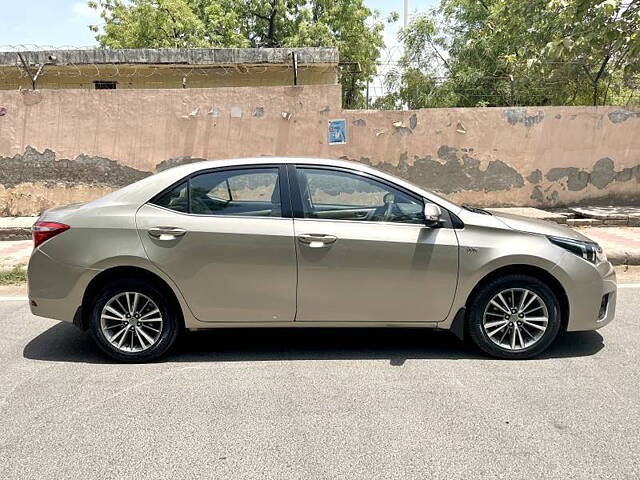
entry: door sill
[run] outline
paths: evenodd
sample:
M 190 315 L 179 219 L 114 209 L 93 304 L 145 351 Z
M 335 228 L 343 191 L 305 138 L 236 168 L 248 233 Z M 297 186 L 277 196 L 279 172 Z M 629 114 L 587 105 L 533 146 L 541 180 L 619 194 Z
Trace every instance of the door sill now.
M 412 322 L 400 322 L 342 321 L 338 322 L 334 321 L 329 322 L 321 321 L 303 321 L 275 322 L 272 321 L 268 322 L 199 322 L 199 326 L 188 330 L 205 330 L 213 328 L 341 328 L 352 328 L 356 327 L 369 328 L 437 328 L 439 322 L 422 322 L 418 321 Z

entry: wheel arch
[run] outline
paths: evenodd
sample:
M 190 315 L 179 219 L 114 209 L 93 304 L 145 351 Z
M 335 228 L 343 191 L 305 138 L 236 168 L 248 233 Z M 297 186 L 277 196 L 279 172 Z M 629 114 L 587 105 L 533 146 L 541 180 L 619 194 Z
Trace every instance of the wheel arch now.
M 91 280 L 85 289 L 82 300 L 81 306 L 73 322 L 83 330 L 87 330 L 89 325 L 89 319 L 91 308 L 91 302 L 104 287 L 110 283 L 118 279 L 135 279 L 150 283 L 160 290 L 168 298 L 175 310 L 178 316 L 178 320 L 181 328 L 185 328 L 184 314 L 179 300 L 174 291 L 168 283 L 157 274 L 141 267 L 131 266 L 115 266 L 102 271 Z
M 465 312 L 464 321 L 466 330 L 467 319 L 470 312 L 469 306 L 472 300 L 481 288 L 488 283 L 495 279 L 506 275 L 513 274 L 528 275 L 544 282 L 553 291 L 557 298 L 560 305 L 561 321 L 561 330 L 566 331 L 569 319 L 570 309 L 568 297 L 566 291 L 558 279 L 545 269 L 531 265 L 523 264 L 514 264 L 498 268 L 490 272 L 480 279 L 469 293 L 464 304 Z

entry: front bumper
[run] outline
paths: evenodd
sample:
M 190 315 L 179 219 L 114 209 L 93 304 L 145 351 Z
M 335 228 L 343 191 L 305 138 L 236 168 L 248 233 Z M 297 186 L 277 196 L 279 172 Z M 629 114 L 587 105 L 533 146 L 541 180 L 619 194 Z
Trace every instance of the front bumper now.
M 55 261 L 39 249 L 35 249 L 31 256 L 28 267 L 28 293 L 30 309 L 34 315 L 73 323 L 77 310 L 81 305 L 85 289 L 91 280 L 100 271 L 75 266 Z
M 551 273 L 560 281 L 566 292 L 569 305 L 569 317 L 567 323 L 567 331 L 579 331 L 599 329 L 612 321 L 615 316 L 617 293 L 617 286 L 615 270 L 609 261 L 604 261 L 595 266 L 575 255 L 567 252 L 561 259 Z M 604 295 L 608 296 L 605 311 L 600 312 Z

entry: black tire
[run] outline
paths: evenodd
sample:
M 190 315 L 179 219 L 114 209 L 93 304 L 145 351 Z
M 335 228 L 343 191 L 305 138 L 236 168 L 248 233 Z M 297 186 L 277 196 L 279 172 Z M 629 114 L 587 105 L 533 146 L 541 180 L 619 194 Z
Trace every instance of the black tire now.
M 542 281 L 532 276 L 516 274 L 509 274 L 490 281 L 481 287 L 469 304 L 467 323 L 467 329 L 470 340 L 482 351 L 496 358 L 509 359 L 527 359 L 535 357 L 545 351 L 560 333 L 562 323 L 560 306 L 557 298 L 552 289 Z M 535 343 L 519 350 L 511 350 L 502 347 L 490 339 L 483 325 L 483 316 L 490 301 L 499 293 L 507 289 L 526 289 L 536 294 L 545 303 L 548 314 L 548 320 L 546 330 Z
M 142 363 L 155 360 L 167 353 L 174 344 L 179 334 L 181 322 L 176 306 L 169 300 L 167 295 L 151 283 L 133 279 L 128 279 L 121 281 L 113 282 L 103 288 L 96 296 L 90 307 L 89 328 L 92 338 L 101 350 L 113 359 L 125 363 Z M 145 350 L 137 352 L 129 352 L 123 351 L 110 343 L 103 332 L 101 326 L 101 314 L 106 304 L 114 297 L 125 292 L 136 292 L 146 296 L 155 303 L 162 317 L 162 324 L 159 335 L 155 343 Z

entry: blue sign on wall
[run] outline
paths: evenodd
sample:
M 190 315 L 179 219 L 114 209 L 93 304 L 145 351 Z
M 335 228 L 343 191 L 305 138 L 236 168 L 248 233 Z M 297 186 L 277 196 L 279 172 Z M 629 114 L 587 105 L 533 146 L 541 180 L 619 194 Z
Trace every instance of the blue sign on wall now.
M 330 145 L 335 144 L 346 144 L 346 121 L 343 119 L 336 119 L 334 120 L 329 120 L 328 125 L 328 142 Z

